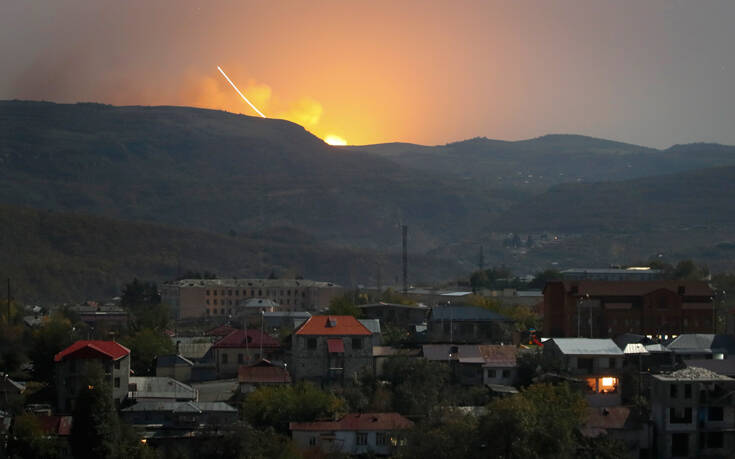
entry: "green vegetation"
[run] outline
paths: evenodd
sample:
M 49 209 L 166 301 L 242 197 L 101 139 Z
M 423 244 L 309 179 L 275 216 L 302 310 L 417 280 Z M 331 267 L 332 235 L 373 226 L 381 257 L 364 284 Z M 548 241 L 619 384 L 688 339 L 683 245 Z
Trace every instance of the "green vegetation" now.
M 242 411 L 246 420 L 252 425 L 259 428 L 271 427 L 282 433 L 288 433 L 288 422 L 307 422 L 345 412 L 344 400 L 331 393 L 323 391 L 308 382 L 301 382 L 290 386 L 264 386 L 249 394 L 243 402 Z

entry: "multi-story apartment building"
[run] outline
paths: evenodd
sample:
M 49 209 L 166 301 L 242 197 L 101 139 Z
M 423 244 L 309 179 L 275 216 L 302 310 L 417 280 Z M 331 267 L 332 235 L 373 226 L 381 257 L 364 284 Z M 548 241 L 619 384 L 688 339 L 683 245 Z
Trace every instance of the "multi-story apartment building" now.
M 652 420 L 655 427 L 655 457 L 664 458 L 680 458 L 709 457 L 730 458 L 735 450 L 735 380 L 702 368 L 690 367 L 667 374 L 650 375 L 648 389 Z
M 668 337 L 685 333 L 707 333 L 712 331 L 713 307 L 712 297 L 713 291 L 706 282 L 697 281 L 552 281 L 547 283 L 544 292 L 544 335 L 559 337 L 589 337 L 593 338 L 612 337 L 625 333 L 634 333 L 653 336 Z
M 289 369 L 296 380 L 305 379 L 317 381 L 342 383 L 363 370 L 372 371 L 372 363 L 373 347 L 370 330 L 352 316 L 311 316 L 292 336 L 291 363 Z
M 110 384 L 114 401 L 117 407 L 127 397 L 130 369 L 130 350 L 117 342 L 94 340 L 80 340 L 60 352 L 54 356 L 57 385 L 57 407 L 62 412 L 72 412 L 75 402 L 81 390 L 87 388 L 93 364 L 99 366 Z
M 230 278 L 228 279 L 186 279 L 164 283 L 161 287 L 162 302 L 169 305 L 177 318 L 224 317 L 238 314 L 240 308 L 244 308 L 247 301 L 254 298 L 271 300 L 279 305 L 281 310 L 298 311 L 312 311 L 327 307 L 331 299 L 344 293 L 343 288 L 333 283 L 299 279 L 244 279 Z

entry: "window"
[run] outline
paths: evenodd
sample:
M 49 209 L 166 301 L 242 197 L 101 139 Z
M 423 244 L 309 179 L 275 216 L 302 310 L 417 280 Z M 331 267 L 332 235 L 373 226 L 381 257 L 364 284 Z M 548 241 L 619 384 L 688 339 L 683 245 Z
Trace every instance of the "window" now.
M 613 369 L 616 368 L 616 359 L 614 358 L 610 358 L 609 361 L 609 368 Z
M 232 296 L 232 290 L 228 290 L 228 295 L 231 296 Z
M 367 433 L 357 433 L 356 436 L 356 445 L 361 446 L 366 446 L 367 444 Z
M 208 308 L 206 308 L 206 315 L 210 315 L 210 309 Z
M 210 295 L 210 291 L 208 290 L 206 290 L 206 296 L 209 296 Z
M 377 432 L 376 435 L 376 445 L 381 446 L 386 446 L 388 443 L 388 436 L 386 433 L 382 432 Z
M 488 378 L 495 378 L 496 376 L 496 370 L 492 369 L 488 369 L 487 371 L 486 369 L 486 374 Z
M 228 355 L 225 353 L 223 353 L 221 357 L 221 363 L 223 364 L 227 364 L 228 362 Z
M 316 338 L 308 338 L 307 341 L 307 349 L 314 350 L 312 349 L 316 349 L 317 345 L 317 341 Z
M 215 296 L 217 296 L 217 292 L 215 289 L 213 292 L 214 297 Z
M 114 378 L 114 386 L 115 388 L 119 388 L 120 386 L 120 379 L 121 378 L 118 377 Z
M 577 361 L 577 368 L 580 369 L 584 369 L 590 371 L 592 370 L 593 366 L 593 359 L 591 358 L 579 358 L 578 356 Z
M 214 305 L 217 305 L 218 304 L 218 300 L 216 299 L 214 299 L 213 302 Z
M 353 338 L 352 341 L 352 348 L 355 349 L 362 349 L 362 339 L 360 338 Z
M 724 414 L 723 407 L 718 407 L 710 406 L 708 409 L 708 421 L 723 421 L 724 417 Z
M 121 366 L 120 361 L 121 360 L 118 360 L 114 362 L 114 368 L 117 370 L 119 370 Z
M 311 436 L 309 439 L 309 446 L 315 446 L 316 444 L 316 438 L 315 436 Z
M 210 303 L 208 298 L 206 301 L 205 299 L 205 304 L 209 305 Z
M 507 370 L 502 370 L 502 377 L 505 378 L 509 378 L 510 376 L 510 370 L 509 370 L 505 369 Z
M 685 433 L 672 433 L 671 452 L 671 456 L 689 456 L 689 434 Z
M 689 407 L 683 409 L 679 408 L 680 409 L 670 408 L 669 411 L 669 422 L 672 424 L 690 424 L 692 421 L 692 409 Z
M 719 449 L 724 447 L 724 432 L 720 431 L 716 432 L 707 432 L 707 448 L 715 449 Z
M 243 358 L 243 354 L 241 353 L 239 353 L 238 356 L 238 363 L 241 364 L 242 364 L 244 360 Z
M 670 398 L 677 398 L 678 394 L 678 387 L 676 383 L 672 383 L 670 386 Z
M 687 399 L 691 399 L 692 397 L 692 385 L 690 384 L 685 384 L 684 389 L 684 398 Z

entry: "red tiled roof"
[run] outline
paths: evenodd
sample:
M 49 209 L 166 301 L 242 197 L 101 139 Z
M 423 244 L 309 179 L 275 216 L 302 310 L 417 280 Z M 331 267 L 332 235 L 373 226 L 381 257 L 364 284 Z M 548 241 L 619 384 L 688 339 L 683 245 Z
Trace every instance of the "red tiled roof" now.
M 264 383 L 291 383 L 292 380 L 288 371 L 286 368 L 274 365 L 267 360 L 264 359 L 259 362 L 250 366 L 240 366 L 238 370 L 238 379 L 239 383 L 249 383 L 253 384 Z
M 569 292 L 573 286 L 577 286 L 577 291 L 576 296 L 584 296 L 588 294 L 591 296 L 603 296 L 608 295 L 613 296 L 627 295 L 634 296 L 645 295 L 654 291 L 664 289 L 677 293 L 680 287 L 685 287 L 685 296 L 713 296 L 713 291 L 705 281 L 682 281 L 672 280 L 650 281 L 591 281 L 581 280 L 579 281 L 554 281 L 550 282 L 561 282 L 564 286 L 565 291 Z
M 225 337 L 213 344 L 211 348 L 251 348 L 260 347 L 262 342 L 264 348 L 269 348 L 271 349 L 280 347 L 280 342 L 274 338 L 257 330 L 250 329 L 246 330 L 240 330 L 236 329 Z
M 297 335 L 370 335 L 372 333 L 353 316 L 312 316 L 294 333 Z
M 39 422 L 41 429 L 45 434 L 50 435 L 68 436 L 71 432 L 72 416 L 62 416 L 50 415 L 48 416 L 35 416 L 36 420 Z
M 342 339 L 338 339 L 335 338 L 331 339 L 327 339 L 328 351 L 330 353 L 344 353 L 344 343 Z
M 86 359 L 105 358 L 116 360 L 130 354 L 130 350 L 118 343 L 113 341 L 91 340 L 80 340 L 55 355 L 54 361 L 59 362 L 69 357 Z
M 206 332 L 205 331 L 205 336 L 216 336 L 225 337 L 237 329 L 233 327 L 228 325 L 223 325 L 214 328 Z
M 323 421 L 299 423 L 292 422 L 289 426 L 290 430 L 295 431 L 382 431 L 403 430 L 412 428 L 414 423 L 397 413 L 352 413 L 346 415 L 338 421 Z

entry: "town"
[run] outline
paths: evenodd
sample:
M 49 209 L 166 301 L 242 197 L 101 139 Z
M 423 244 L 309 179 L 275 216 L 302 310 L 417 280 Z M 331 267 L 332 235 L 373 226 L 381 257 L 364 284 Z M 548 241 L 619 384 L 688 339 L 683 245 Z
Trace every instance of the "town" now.
M 536 274 L 526 289 L 503 287 L 509 279 L 494 279 L 495 269 L 476 271 L 471 280 L 448 287 L 348 288 L 329 282 L 286 278 L 242 279 L 190 273 L 161 285 L 135 279 L 114 300 L 50 307 L 24 305 L 7 298 L 2 317 L 2 393 L 0 397 L 3 453 L 8 457 L 131 457 L 340 457 L 344 456 L 447 457 L 729 457 L 735 448 L 735 310 L 724 307 L 726 292 L 689 261 L 667 269 L 646 267 L 570 269 Z

